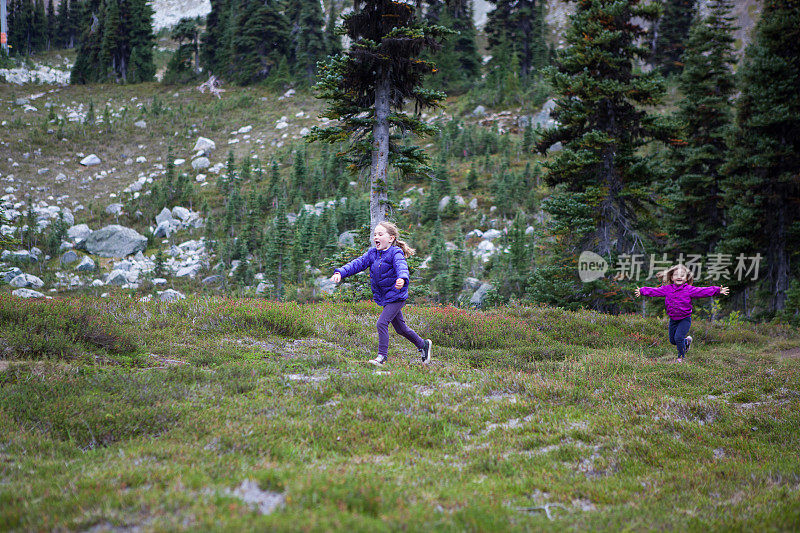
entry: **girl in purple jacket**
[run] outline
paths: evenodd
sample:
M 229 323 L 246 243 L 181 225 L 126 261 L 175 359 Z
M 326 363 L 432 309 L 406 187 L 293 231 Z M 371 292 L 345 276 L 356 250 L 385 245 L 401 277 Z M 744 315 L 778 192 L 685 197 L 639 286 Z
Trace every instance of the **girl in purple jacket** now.
M 377 322 L 378 339 L 378 355 L 369 362 L 380 367 L 386 363 L 388 352 L 388 325 L 391 323 L 395 331 L 413 343 L 419 351 L 423 363 L 429 363 L 432 353 L 432 342 L 429 338 L 424 340 L 406 324 L 401 310 L 408 297 L 409 272 L 406 258 L 414 255 L 415 250 L 399 239 L 399 229 L 392 223 L 384 221 L 376 225 L 373 236 L 375 247 L 370 249 L 362 256 L 335 270 L 331 280 L 337 284 L 343 279 L 369 268 L 373 300 L 384 308 Z
M 707 287 L 693 287 L 693 275 L 690 270 L 683 265 L 679 264 L 657 274 L 660 281 L 665 284 L 659 287 L 642 287 L 635 290 L 635 297 L 644 296 L 665 297 L 666 312 L 670 318 L 668 334 L 670 343 L 676 345 L 678 353 L 678 362 L 682 362 L 685 355 L 692 343 L 692 337 L 687 335 L 691 325 L 692 299 L 697 298 L 709 297 L 719 294 L 728 295 L 730 290 L 726 287 L 713 286 Z

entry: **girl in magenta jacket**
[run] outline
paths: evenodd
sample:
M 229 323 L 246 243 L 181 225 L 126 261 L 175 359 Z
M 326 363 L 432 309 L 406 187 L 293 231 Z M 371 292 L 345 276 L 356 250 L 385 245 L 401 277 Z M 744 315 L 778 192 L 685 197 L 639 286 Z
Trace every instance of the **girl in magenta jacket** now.
M 668 333 L 670 343 L 676 345 L 678 353 L 678 362 L 682 362 L 685 355 L 692 343 L 692 337 L 688 335 L 691 323 L 692 303 L 693 298 L 711 297 L 717 294 L 729 295 L 728 287 L 713 286 L 707 287 L 693 287 L 693 273 L 683 265 L 678 264 L 656 275 L 664 285 L 657 287 L 642 287 L 635 290 L 635 297 L 644 296 L 665 297 L 666 312 L 670 319 Z
M 408 297 L 409 272 L 406 258 L 414 254 L 415 250 L 399 239 L 399 230 L 394 224 L 384 221 L 375 226 L 373 238 L 375 246 L 362 255 L 342 267 L 336 269 L 331 279 L 335 283 L 339 283 L 342 279 L 360 272 L 369 268 L 374 301 L 384 308 L 377 322 L 378 338 L 378 352 L 376 357 L 368 362 L 380 367 L 386 363 L 388 352 L 388 325 L 392 324 L 396 332 L 403 336 L 415 345 L 420 353 L 422 362 L 426 364 L 430 361 L 432 353 L 432 340 L 423 339 L 406 324 L 401 310 Z

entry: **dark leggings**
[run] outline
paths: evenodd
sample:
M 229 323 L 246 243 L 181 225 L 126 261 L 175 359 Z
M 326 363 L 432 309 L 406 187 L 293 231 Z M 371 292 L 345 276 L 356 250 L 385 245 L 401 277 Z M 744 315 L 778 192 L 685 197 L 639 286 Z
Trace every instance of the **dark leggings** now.
M 395 331 L 410 341 L 419 349 L 423 347 L 424 343 L 423 339 L 406 324 L 401 310 L 405 303 L 405 300 L 394 302 L 385 305 L 377 323 L 378 336 L 379 340 L 378 345 L 378 355 L 388 356 L 388 325 L 391 323 Z
M 684 358 L 686 346 L 685 344 L 685 340 L 690 328 L 691 322 L 691 315 L 679 320 L 670 319 L 669 324 L 669 340 L 671 344 L 676 345 L 679 357 Z

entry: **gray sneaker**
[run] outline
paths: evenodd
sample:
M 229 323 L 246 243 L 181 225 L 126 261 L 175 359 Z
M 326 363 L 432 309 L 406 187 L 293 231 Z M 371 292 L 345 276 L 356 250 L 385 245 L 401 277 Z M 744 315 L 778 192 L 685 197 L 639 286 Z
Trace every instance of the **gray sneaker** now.
M 684 354 L 687 354 L 691 346 L 693 340 L 691 336 L 687 336 L 685 339 L 685 349 Z
M 429 339 L 425 339 L 423 348 L 419 349 L 420 354 L 422 363 L 426 364 L 430 362 L 432 355 L 432 341 Z
M 386 364 L 387 358 L 385 355 L 381 355 L 379 354 L 374 358 L 368 361 L 370 363 L 376 366 L 382 366 Z

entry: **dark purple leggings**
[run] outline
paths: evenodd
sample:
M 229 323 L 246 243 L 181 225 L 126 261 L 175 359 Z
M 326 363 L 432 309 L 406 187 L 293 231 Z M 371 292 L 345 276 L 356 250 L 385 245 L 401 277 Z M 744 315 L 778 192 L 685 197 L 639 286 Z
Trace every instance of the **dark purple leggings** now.
M 388 333 L 388 325 L 391 323 L 395 331 L 410 341 L 419 349 L 423 347 L 424 343 L 423 339 L 406 324 L 401 309 L 405 304 L 405 300 L 389 303 L 384 306 L 377 322 L 378 340 L 378 355 L 388 356 L 388 346 L 389 342 Z

